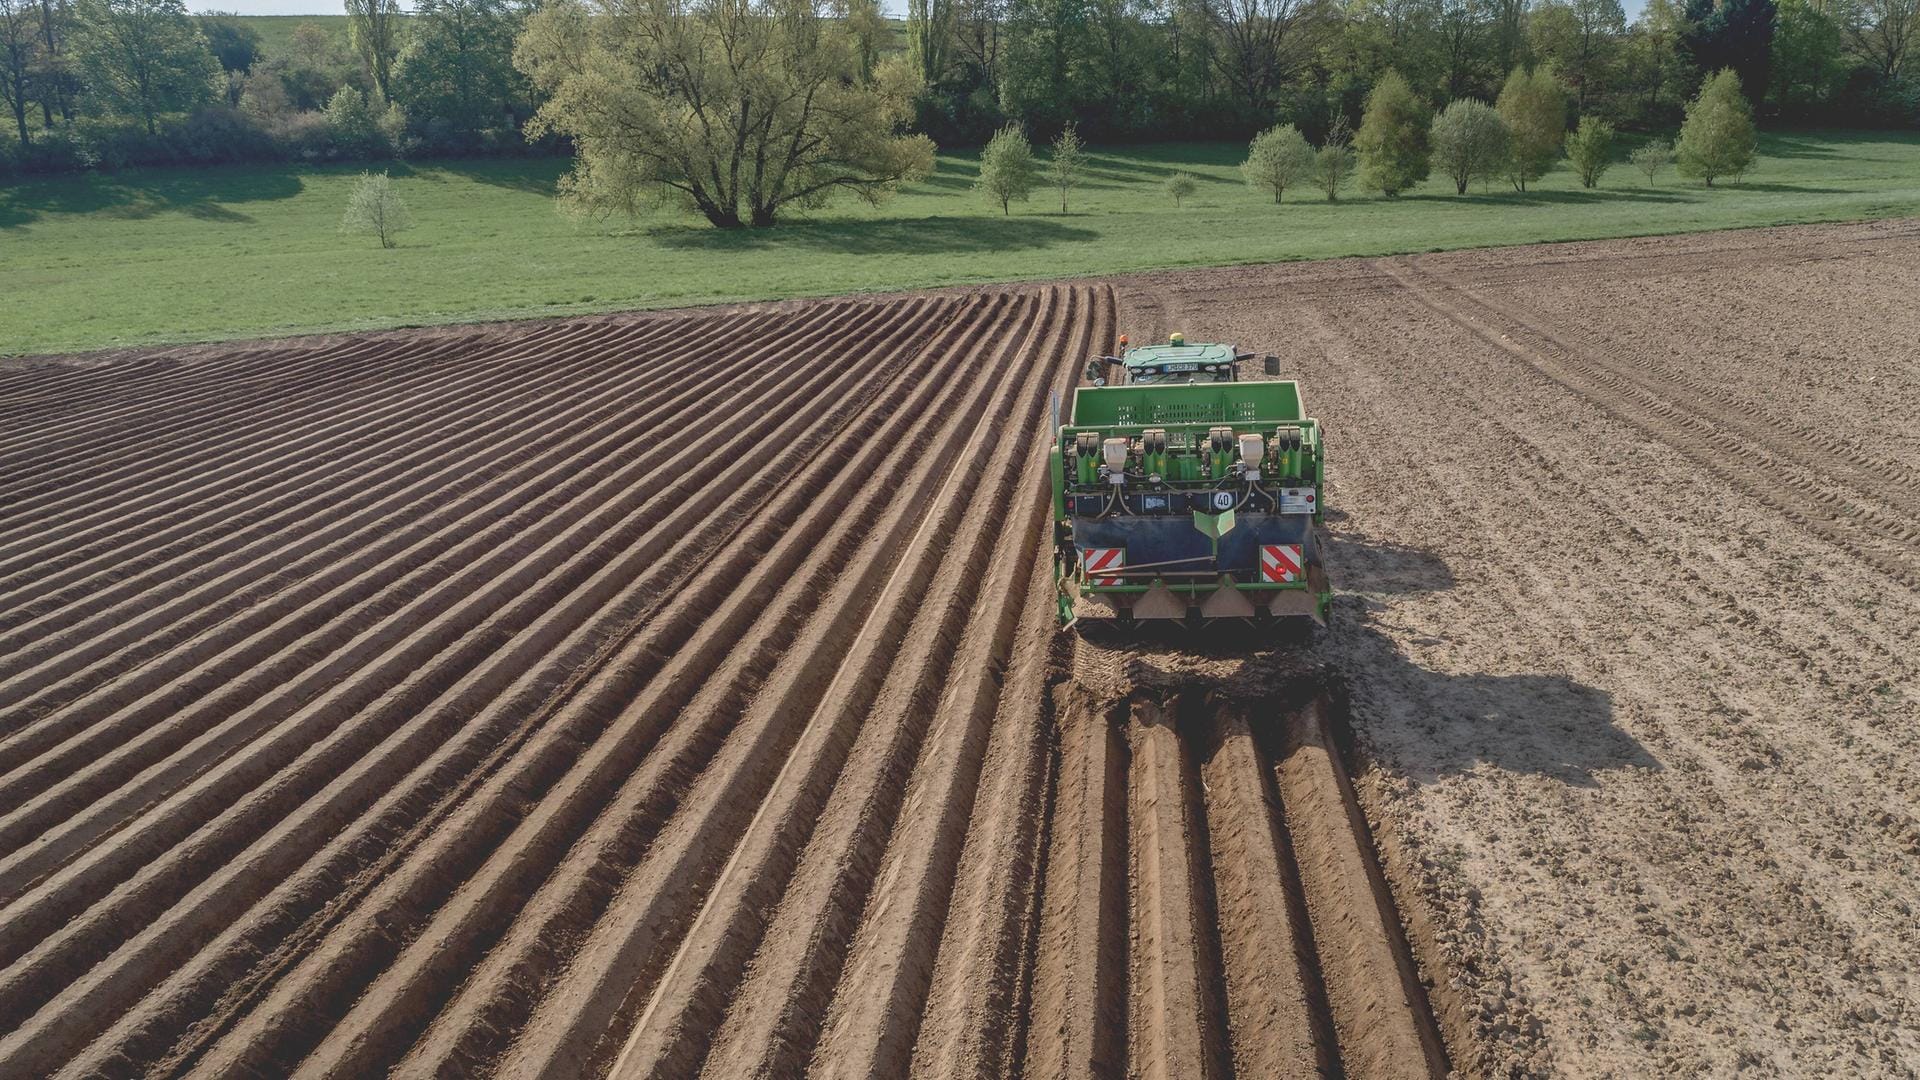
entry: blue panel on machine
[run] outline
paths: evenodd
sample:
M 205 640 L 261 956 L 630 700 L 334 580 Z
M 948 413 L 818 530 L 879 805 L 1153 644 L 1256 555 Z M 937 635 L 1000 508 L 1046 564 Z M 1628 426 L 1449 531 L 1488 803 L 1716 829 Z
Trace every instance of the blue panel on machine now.
M 1190 560 L 1193 569 L 1211 569 L 1212 542 L 1195 527 L 1190 516 L 1112 516 L 1104 518 L 1077 518 L 1074 523 L 1074 543 L 1081 548 L 1126 548 L 1126 563 L 1130 566 Z M 1219 571 L 1257 573 L 1260 545 L 1302 544 L 1311 560 L 1315 546 L 1309 516 L 1244 513 L 1236 516 L 1235 527 L 1219 539 Z

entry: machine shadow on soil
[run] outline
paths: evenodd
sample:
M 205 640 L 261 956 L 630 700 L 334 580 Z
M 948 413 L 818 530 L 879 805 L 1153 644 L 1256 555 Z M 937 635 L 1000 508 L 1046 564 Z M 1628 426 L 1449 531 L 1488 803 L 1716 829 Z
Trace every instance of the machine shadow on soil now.
M 1422 783 L 1472 769 L 1481 762 L 1509 772 L 1542 774 L 1576 787 L 1597 787 L 1597 774 L 1627 768 L 1662 770 L 1661 761 L 1617 724 L 1611 694 L 1561 674 L 1468 672 L 1454 673 L 1429 669 L 1412 659 L 1390 635 L 1370 625 L 1370 617 L 1387 604 L 1365 596 L 1344 595 L 1336 600 L 1334 627 L 1324 651 L 1342 670 L 1368 673 L 1354 707 L 1365 714 L 1365 727 L 1373 740 L 1394 745 L 1396 762 L 1409 778 Z

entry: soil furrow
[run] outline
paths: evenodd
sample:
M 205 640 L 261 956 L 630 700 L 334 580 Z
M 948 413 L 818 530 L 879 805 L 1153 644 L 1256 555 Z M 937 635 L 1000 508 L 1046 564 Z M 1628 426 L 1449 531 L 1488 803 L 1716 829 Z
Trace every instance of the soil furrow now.
M 563 755 L 593 739 L 592 724 L 605 722 L 610 710 L 606 701 L 593 701 L 592 684 L 622 667 L 617 657 L 608 661 L 605 646 L 601 656 L 586 665 L 502 745 L 402 833 L 379 829 L 359 845 L 381 847 L 380 856 L 343 892 L 355 899 L 377 883 L 392 886 L 392 878 L 382 878 L 423 842 L 439 843 L 456 834 L 478 845 L 472 833 L 448 832 L 443 825 L 460 823 L 469 810 L 483 811 L 480 821 L 498 823 L 502 792 L 545 790 L 557 781 Z M 352 909 L 346 902 L 320 910 L 298 933 L 288 930 L 286 912 L 308 910 L 325 899 L 338 871 L 309 868 L 260 905 L 271 917 L 241 922 L 202 956 L 226 955 L 244 962 L 277 935 L 293 934 L 275 953 L 268 969 L 286 968 L 319 944 L 335 923 Z M 467 730 L 514 723 L 531 705 L 499 698 L 474 718 Z M 227 995 L 215 1016 L 231 1016 L 257 998 L 271 983 L 249 980 L 251 986 Z M 445 888 L 445 862 L 458 856 L 442 850 L 431 874 L 418 882 L 426 888 Z M 415 770 L 418 786 L 432 788 L 432 779 L 453 766 L 429 760 Z M 406 801 L 392 793 L 361 821 L 383 820 Z M 336 841 L 322 857 L 322 868 L 338 861 L 348 836 Z M 767 514 L 756 526 L 778 536 L 783 523 Z M 570 701 L 586 672 L 596 673 L 585 686 L 588 701 Z M 683 603 L 702 606 L 691 591 L 678 593 L 666 610 Z M 222 1025 L 205 1025 L 195 1041 L 219 1034 Z M 532 752 L 503 773 L 498 771 L 523 750 Z M 204 986 L 208 961 L 197 965 Z M 668 625 L 684 625 L 684 618 L 666 617 Z M 651 583 L 643 579 L 637 585 L 646 593 Z M 737 579 L 723 575 L 726 588 Z M 658 649 L 646 649 L 645 655 L 658 656 Z M 470 847 L 469 852 L 484 853 L 484 847 Z M 616 685 L 611 696 L 625 696 Z M 180 1052 L 195 1054 L 190 1044 Z M 710 576 L 710 563 L 701 576 Z
M 386 910 L 382 924 L 422 926 L 444 896 L 443 889 L 477 871 L 477 864 L 464 862 L 484 858 L 503 837 L 500 831 L 518 825 L 537 836 L 541 827 L 577 827 L 589 819 L 609 785 L 632 769 L 630 757 L 622 766 L 587 769 L 572 773 L 586 784 L 561 817 L 524 821 L 521 816 L 535 809 L 481 793 L 462 815 L 460 830 L 439 833 L 418 861 L 423 874 L 405 874 L 386 880 L 384 890 L 369 900 L 373 911 Z M 336 934 L 329 946 L 338 956 L 325 966 L 301 965 L 328 979 L 372 978 L 392 960 L 368 950 L 400 952 L 406 942 L 370 939 L 362 929 Z M 581 749 L 574 736 L 543 743 L 524 761 L 494 779 L 508 792 L 552 789 L 566 771 L 566 760 Z M 303 1055 L 305 1050 L 272 1049 L 305 1035 L 282 1029 L 284 1017 L 274 1015 L 274 1026 L 255 1031 L 243 1023 L 215 1054 L 222 1061 L 228 1053 Z M 533 847 L 534 857 L 505 860 L 518 876 L 536 872 L 542 861 L 559 857 L 568 845 L 549 834 Z M 390 1026 L 422 1023 L 433 1003 L 433 998 L 380 1012 L 378 1022 Z M 302 989 L 304 978 L 297 971 L 295 980 L 274 992 L 318 995 L 320 1000 L 342 1001 L 338 990 Z M 580 719 L 603 725 L 617 709 L 611 699 L 589 702 L 589 714 Z M 663 614 L 656 623 L 667 632 L 686 625 L 687 613 Z M 460 876 L 446 877 L 431 868 L 449 861 L 458 861 L 468 869 Z M 658 655 L 644 645 L 632 660 L 616 659 L 611 666 L 616 674 L 630 663 Z M 499 882 L 502 888 L 523 890 L 531 887 L 524 877 L 508 876 Z M 315 1013 L 301 1020 L 309 1033 L 323 1014 Z M 429 993 L 445 993 L 430 982 L 418 987 Z M 788 420 L 802 426 L 812 418 L 802 415 Z M 881 366 L 857 369 L 866 372 L 888 370 Z M 378 1054 L 382 1043 L 362 1048 Z M 632 753 L 641 748 L 628 743 L 623 752 Z M 352 958 L 344 967 L 340 957 Z
M 173 536 L 195 525 L 215 524 L 230 532 L 269 513 L 275 496 L 311 483 L 310 477 L 339 475 L 351 466 L 380 460 L 381 442 L 368 443 L 367 435 L 385 425 L 399 435 L 461 413 L 475 402 L 498 398 L 501 392 L 525 394 L 531 387 L 519 385 L 517 369 L 549 366 L 540 353 L 502 357 L 499 363 L 452 374 L 428 367 L 357 410 L 338 410 L 264 440 L 241 439 L 219 452 L 143 456 L 130 469 L 126 482 L 117 485 L 98 481 L 84 485 L 75 497 L 79 508 L 65 513 L 39 512 L 44 527 L 31 537 L 35 546 L 21 555 L 40 573 L 64 568 L 150 536 Z M 166 544 L 150 541 L 132 549 L 149 562 L 171 554 Z M 573 361 L 557 356 L 549 373 L 564 374 Z M 642 341 L 660 336 L 629 333 L 627 339 Z M 111 514 L 97 509 L 111 496 Z
M 863 725 L 797 861 L 776 884 L 781 900 L 755 954 L 740 985 L 726 994 L 730 1003 L 704 1064 L 710 1076 L 789 1075 L 801 1072 L 810 1054 L 890 832 L 900 812 L 913 766 L 931 727 L 977 726 L 991 715 L 990 687 L 1004 661 L 1006 638 L 1023 599 L 1014 587 L 1041 532 L 1031 502 L 1026 515 L 989 515 L 981 528 L 965 528 L 959 519 L 934 520 L 934 548 L 945 544 L 935 575 L 919 584 L 918 616 L 900 652 L 909 664 L 895 668 L 869 712 L 891 722 Z M 1035 342 L 1005 342 L 999 356 L 981 358 L 981 367 L 1017 369 L 1015 354 L 1047 359 L 1026 365 L 1030 374 L 1007 405 L 993 407 L 1007 424 L 988 436 L 1000 460 L 981 468 L 983 485 L 960 504 L 1012 507 L 1023 469 L 1036 461 L 1026 450 L 1042 444 L 1035 429 L 1044 422 L 1044 388 L 1056 382 L 1069 354 L 1061 340 L 1080 327 L 1078 291 L 1067 294 L 1058 326 L 1037 333 Z M 951 539 L 937 536 L 946 526 L 956 529 Z M 943 772 L 959 767 L 946 759 Z
M 163 692 L 156 692 L 105 723 L 139 732 L 106 759 L 61 781 L 45 795 L 0 820 L 0 837 L 36 836 L 42 819 L 110 784 L 120 784 L 116 797 L 120 805 L 136 805 L 141 790 L 125 780 L 143 768 L 147 787 L 170 782 L 167 774 L 154 773 L 148 762 L 190 741 L 197 751 L 169 774 L 183 776 L 182 769 L 197 770 L 278 715 L 264 701 L 294 702 L 329 682 L 341 667 L 390 643 L 406 640 L 409 656 L 418 657 L 437 640 L 433 634 L 415 634 L 407 640 L 406 631 L 426 620 L 449 637 L 472 625 L 469 620 L 484 615 L 474 586 L 485 581 L 494 592 L 512 579 L 494 579 L 493 572 L 534 549 L 550 539 L 540 531 L 513 530 L 511 520 L 498 532 L 469 540 L 463 573 L 441 582 L 430 565 L 413 572 L 429 588 L 421 594 L 403 587 L 378 596 L 376 611 L 399 609 L 372 630 L 362 631 L 343 649 L 272 699 L 257 699 L 259 691 L 291 677 L 308 656 L 325 652 L 328 636 L 283 649 L 284 670 L 273 664 L 227 665 L 233 672 L 248 671 L 244 681 L 217 667 L 179 678 Z M 671 442 L 635 459 L 588 491 L 574 495 L 569 503 L 582 507 L 598 506 L 599 515 L 645 502 L 661 512 L 685 512 L 670 493 L 705 480 L 699 473 L 672 474 L 656 467 L 670 459 Z M 215 707 L 196 686 L 219 686 L 221 701 L 255 701 L 245 713 L 252 727 L 225 723 L 217 740 L 174 711 L 189 702 L 204 711 Z M 791 369 L 770 367 L 749 388 L 775 380 L 773 393 L 787 392 L 800 376 Z M 545 518 L 542 528 L 556 530 L 571 521 L 563 535 L 591 536 L 583 519 L 564 512 Z M 61 854 L 42 836 L 31 858 L 42 865 Z M 62 775 L 61 762 L 41 759 L 38 773 Z M 14 859 L 0 860 L 0 882 L 15 877 Z M 594 495 L 599 491 L 620 491 L 621 501 L 608 504 Z M 655 524 L 648 518 L 635 518 L 625 527 L 634 531 Z M 95 802 L 92 815 L 99 818 L 113 809 L 109 803 Z M 649 435 L 672 434 L 672 427 L 647 431 L 643 424 L 637 429 Z M 341 625 L 351 630 L 365 621 L 352 617 Z M 404 674 L 407 661 L 396 661 L 393 671 Z M 363 693 L 378 686 L 363 680 Z M 618 539 L 597 541 L 610 548 Z M 717 383 L 708 393 L 726 392 Z M 682 399 L 680 416 L 690 416 Z M 457 524 L 442 531 L 459 533 Z
M 535 981 L 556 962 L 548 918 L 579 924 L 584 908 L 599 909 L 612 902 L 608 884 L 628 873 L 667 810 L 686 798 L 686 789 L 721 738 L 746 728 L 729 725 L 730 715 L 743 707 L 753 679 L 773 667 L 791 642 L 802 639 L 811 648 L 832 649 L 835 624 L 852 616 L 854 606 L 807 577 L 858 564 L 856 549 L 868 545 L 863 523 L 882 519 L 886 496 L 907 480 L 927 443 L 904 432 L 963 410 L 908 405 L 887 410 L 888 427 L 856 441 L 857 452 L 808 509 L 805 520 L 766 550 L 733 600 L 710 610 L 712 618 L 626 711 L 621 723 L 660 733 L 663 743 L 635 770 L 630 766 L 612 767 L 627 784 L 614 804 L 635 807 L 634 818 L 604 817 L 571 860 L 533 901 L 532 911 L 544 914 L 523 919 L 498 957 L 487 962 L 492 974 L 474 987 L 479 1000 L 456 1004 L 439 1026 L 454 1044 L 430 1033 L 423 1050 L 474 1053 L 474 1040 L 498 1040 L 521 1022 L 510 1011 L 525 1007 L 525 999 L 501 990 Z M 595 1020 L 619 1005 L 619 997 L 600 992 L 556 1009 L 555 1019 L 537 1026 L 561 1041 L 598 1036 Z M 972 317 L 954 324 L 945 344 L 928 353 L 927 362 L 938 364 L 949 347 L 978 329 Z M 736 639 L 751 628 L 755 648 L 727 654 L 722 642 Z M 660 731 L 659 725 L 675 708 L 701 720 Z M 800 622 L 818 603 L 824 623 L 804 631 Z M 584 981 L 579 975 L 556 988 L 555 1000 L 569 998 L 568 988 Z M 957 393 L 965 384 L 957 380 L 942 388 Z M 616 755 L 631 753 L 617 743 L 609 749 Z M 845 505 L 846 514 L 827 511 Z M 688 700 L 703 681 L 698 698 Z
M 348 726 L 353 730 L 363 730 L 364 734 L 358 734 L 349 740 L 337 738 L 327 738 L 313 751 L 307 751 L 302 761 L 307 761 L 307 766 L 296 774 L 314 777 L 296 788 L 290 781 L 291 773 L 278 776 L 266 799 L 256 799 L 252 815 L 253 821 L 267 821 L 263 815 L 271 812 L 271 807 L 285 801 L 314 780 L 319 780 L 328 770 L 324 764 L 324 755 L 315 758 L 315 751 L 330 747 L 333 754 L 350 753 L 355 747 L 382 730 L 382 726 L 372 723 L 372 717 L 360 717 Z M 261 746 L 274 746 L 271 740 L 254 748 L 251 754 L 235 762 L 234 768 L 216 772 L 210 775 L 223 781 L 223 785 L 209 782 L 197 782 L 190 789 L 192 802 L 181 805 L 203 805 L 212 809 L 223 803 L 223 793 L 228 799 L 235 789 L 233 783 L 248 784 L 250 776 L 255 776 L 265 769 L 273 769 L 273 759 L 261 759 Z M 313 708 L 310 704 L 304 714 L 281 726 L 285 733 L 278 741 L 292 749 L 296 749 L 324 735 L 328 729 L 324 724 L 316 724 L 310 719 Z M 608 572 L 620 568 L 620 560 L 610 567 L 605 567 L 597 579 L 606 584 L 568 599 L 568 606 L 584 613 L 603 606 L 608 598 L 604 591 L 626 583 L 625 579 Z M 182 833 L 182 827 L 192 823 L 192 818 L 176 806 L 170 812 L 148 817 L 148 824 L 133 836 L 147 837 L 163 826 L 177 837 Z M 248 835 L 231 821 L 227 827 L 201 846 L 198 856 L 202 861 L 220 849 L 229 849 L 236 840 L 244 840 Z M 58 877 L 66 888 L 79 888 L 80 882 L 99 882 L 101 872 L 107 872 L 113 863 L 103 863 L 98 859 L 89 859 L 88 864 L 88 873 L 77 876 L 68 872 Z M 467 688 L 467 698 L 486 693 L 487 686 L 497 686 L 513 669 L 513 665 L 502 665 Z M 622 559 L 635 567 L 649 564 L 649 555 L 658 555 L 652 547 L 642 545 L 622 551 Z M 530 615 L 535 615 L 547 607 L 541 591 L 537 588 L 528 594 L 528 600 L 520 601 L 518 608 Z M 432 670 L 422 675 L 413 676 L 413 685 L 420 689 L 412 693 L 419 694 L 434 686 Z M 508 577 L 496 578 L 487 586 L 490 591 L 512 585 L 515 574 Z M 589 551 L 583 559 L 574 559 L 575 564 L 590 569 L 600 563 Z M 679 514 L 690 515 L 702 508 L 681 502 Z M 573 529 L 594 532 L 592 521 L 585 521 Z M 282 859 L 290 854 L 290 849 L 281 847 L 275 851 L 275 857 Z M 515 626 L 514 619 L 502 619 L 494 625 Z M 405 707 L 406 696 L 400 696 L 394 702 L 394 707 Z M 673 530 L 656 527 L 652 534 L 660 535 Z M 147 894 L 157 894 L 153 882 L 148 882 Z M 474 638 L 470 637 L 479 646 L 486 644 L 486 637 Z M 119 842 L 110 851 L 127 848 L 126 842 Z M 612 532 L 611 544 L 618 544 L 618 532 Z M 409 654 L 404 648 L 396 654 L 404 660 Z M 528 642 L 528 648 L 536 648 L 539 642 Z M 146 876 L 152 876 L 152 867 L 147 867 Z M 40 905 L 53 902 L 43 897 Z M 526 561 L 525 565 L 532 567 L 539 564 Z M 183 872 L 185 867 L 175 867 L 175 872 Z M 550 636 L 558 630 L 549 630 L 545 636 Z M 627 546 L 616 546 L 616 551 Z M 602 544 L 609 544 L 609 540 L 603 540 Z M 300 723 L 301 719 L 307 719 L 307 723 Z M 458 671 L 449 668 L 443 671 Z M 419 738 L 414 742 L 425 742 Z M 546 548 L 553 546 L 550 541 Z
M 1316 698 L 1304 707 L 1283 731 L 1275 733 L 1275 777 L 1313 937 L 1344 1076 L 1358 1078 L 1445 1077 L 1448 1072 L 1446 1055 L 1402 935 L 1397 909 L 1376 864 L 1370 834 L 1355 802 L 1328 725 L 1324 702 Z
M 38 669 L 7 675 L 9 695 L 40 688 L 57 678 L 97 688 L 112 671 L 126 669 L 240 610 L 255 609 L 266 596 L 281 610 L 336 585 L 355 560 L 342 557 L 356 551 L 361 559 L 380 559 L 422 533 L 436 519 L 459 514 L 536 463 L 556 461 L 603 426 L 609 416 L 663 385 L 659 372 L 631 380 L 610 382 L 602 393 L 566 402 L 571 391 L 555 390 L 553 401 L 531 400 L 476 424 L 472 416 L 449 419 L 460 428 L 386 450 L 383 454 L 407 453 L 350 483 L 316 482 L 313 499 L 292 505 L 271 532 L 204 548 L 191 537 L 176 562 L 130 576 L 119 565 L 96 576 L 104 580 L 80 586 L 88 602 L 31 622 L 14 634 L 31 634 L 40 647 L 19 649 L 19 663 L 50 652 L 70 637 L 79 646 L 47 658 Z M 21 708 L 38 713 L 63 701 L 50 692 L 21 703 Z M 107 630 L 71 625 L 89 611 L 105 612 Z M 136 601 L 142 609 L 134 619 L 109 609 L 118 597 Z M 479 471 L 462 459 L 460 452 L 488 454 L 493 464 Z M 80 670 L 82 663 L 109 654 L 113 663 Z M 613 465 L 594 462 L 581 475 Z M 134 635 L 161 627 L 167 634 Z M 527 423 L 544 412 L 550 419 Z M 141 673 L 151 684 L 156 672 Z

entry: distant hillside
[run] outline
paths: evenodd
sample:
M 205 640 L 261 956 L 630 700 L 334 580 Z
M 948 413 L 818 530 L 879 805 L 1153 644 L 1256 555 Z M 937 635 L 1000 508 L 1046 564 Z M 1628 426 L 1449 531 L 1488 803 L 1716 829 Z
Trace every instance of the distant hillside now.
M 340 41 L 344 43 L 348 35 L 347 17 L 343 13 L 328 15 L 284 15 L 266 16 L 250 15 L 232 16 L 236 21 L 253 29 L 260 35 L 263 54 L 270 56 L 284 53 L 297 26 L 304 22 L 316 22 L 322 24 Z

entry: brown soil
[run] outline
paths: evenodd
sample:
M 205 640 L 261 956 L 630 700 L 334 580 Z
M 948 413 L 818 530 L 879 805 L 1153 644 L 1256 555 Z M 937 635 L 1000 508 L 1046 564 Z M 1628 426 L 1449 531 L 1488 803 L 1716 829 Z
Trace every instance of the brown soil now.
M 1152 276 L 1121 283 L 1122 328 L 1139 339 L 1171 330 L 1279 353 L 1331 434 L 1335 623 L 1311 655 L 1341 675 L 1365 767 L 1356 778 L 1423 960 L 1445 967 L 1432 1001 L 1467 1072 L 1568 1075 L 1913 1076 L 1920 1068 L 1920 763 L 1911 737 L 1920 716 L 1920 385 L 1919 222 L 1883 222 Z
M 1123 280 L 10 362 L 0 377 L 0 1075 L 1436 1076 L 1444 1073 L 1906 1075 L 1920 1065 L 1915 666 L 1920 620 L 1920 369 L 1913 363 L 1920 226 L 1899 222 L 1135 277 Z M 1041 460 L 1047 396 L 1122 330 L 1139 340 L 1173 330 L 1281 354 L 1333 439 L 1335 626 L 1254 646 L 1232 631 L 1194 639 L 1059 637 L 1052 621 Z

